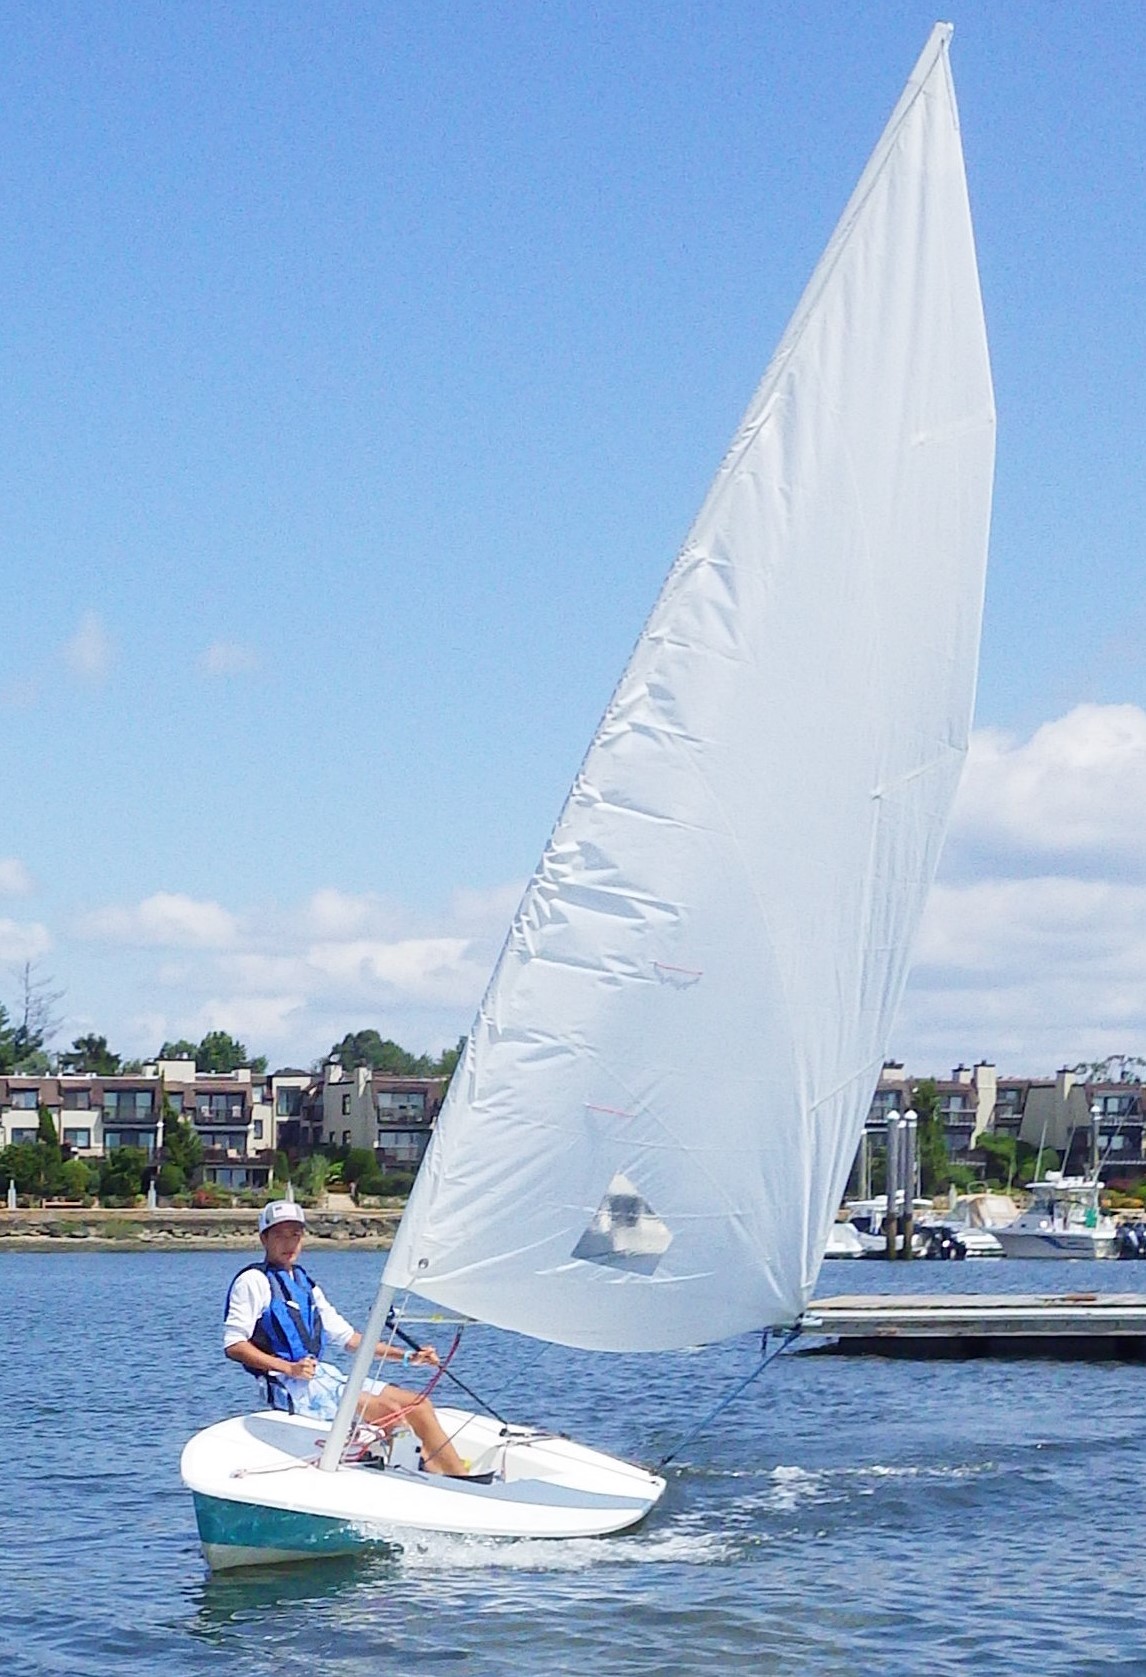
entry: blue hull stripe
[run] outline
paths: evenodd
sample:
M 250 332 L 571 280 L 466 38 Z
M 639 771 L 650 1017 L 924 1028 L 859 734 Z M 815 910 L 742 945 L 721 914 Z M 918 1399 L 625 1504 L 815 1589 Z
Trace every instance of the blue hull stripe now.
M 344 1520 L 290 1510 L 262 1507 L 194 1492 L 193 1497 L 200 1538 L 203 1544 L 222 1548 L 259 1549 L 298 1554 L 336 1554 L 357 1551 L 373 1541 L 360 1526 Z

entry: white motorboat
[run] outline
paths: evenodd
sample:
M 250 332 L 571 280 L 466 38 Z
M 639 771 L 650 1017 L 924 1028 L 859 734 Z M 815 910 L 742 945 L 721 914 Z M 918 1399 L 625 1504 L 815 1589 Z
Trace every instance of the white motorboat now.
M 327 1429 L 267 1412 L 221 1423 L 192 1439 L 182 1458 L 206 1554 L 214 1567 L 353 1549 L 420 1530 L 548 1537 L 616 1532 L 638 1523 L 663 1495 L 664 1477 L 565 1441 L 447 1410 L 446 1423 L 484 1481 L 443 1481 L 357 1429 L 356 1406 L 394 1295 L 413 1293 L 454 1314 L 568 1346 L 618 1353 L 677 1349 L 797 1324 L 812 1293 L 881 1068 L 967 746 L 977 661 L 994 451 L 993 401 L 946 26 L 936 26 L 759 387 L 622 677 L 512 924 L 415 1182 L 335 1420 Z
M 1117 1227 L 1114 1219 L 1101 1210 L 1100 1202 L 1102 1183 L 1098 1178 L 1070 1177 L 1048 1171 L 1044 1179 L 1029 1184 L 1031 1202 L 1012 1223 L 992 1230 L 1006 1257 L 1030 1259 L 1064 1258 L 1109 1259 L 1117 1256 Z
M 954 1196 L 950 1208 L 934 1212 L 934 1220 L 950 1229 L 962 1245 L 968 1258 L 1003 1257 L 1003 1249 L 997 1237 L 998 1228 L 1013 1222 L 1018 1215 L 1019 1208 L 1007 1193 L 987 1191 Z
M 864 1258 L 867 1254 L 861 1237 L 856 1227 L 848 1220 L 836 1220 L 831 1226 L 824 1255 L 825 1259 L 835 1259 Z
M 865 1200 L 848 1201 L 845 1206 L 849 1225 L 854 1229 L 864 1257 L 885 1258 L 887 1249 L 886 1221 L 887 1215 L 887 1195 L 878 1195 Z M 931 1201 L 918 1199 L 913 1202 L 915 1226 L 912 1242 L 912 1253 L 918 1256 L 923 1250 L 923 1239 L 918 1230 L 932 1210 Z M 901 1226 L 897 1236 L 897 1251 L 902 1253 L 904 1236 Z

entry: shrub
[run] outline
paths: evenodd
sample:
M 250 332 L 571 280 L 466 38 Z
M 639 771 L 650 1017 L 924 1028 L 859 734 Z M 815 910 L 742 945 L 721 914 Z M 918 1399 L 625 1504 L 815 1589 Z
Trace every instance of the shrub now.
M 74 1158 L 64 1162 L 59 1169 L 59 1184 L 64 1196 L 70 1199 L 88 1200 L 99 1187 L 99 1168 L 79 1158 Z
M 191 1195 L 191 1206 L 196 1209 L 204 1209 L 227 1208 L 231 1206 L 233 1197 L 231 1191 L 213 1183 L 202 1183 L 194 1189 Z
M 182 1166 L 169 1160 L 161 1165 L 156 1178 L 157 1194 L 170 1198 L 183 1192 L 186 1186 L 186 1173 Z
M 142 1193 L 143 1174 L 148 1165 L 148 1157 L 143 1149 L 128 1147 L 113 1150 L 100 1164 L 99 1184 L 101 1201 L 108 1204 L 129 1205 Z

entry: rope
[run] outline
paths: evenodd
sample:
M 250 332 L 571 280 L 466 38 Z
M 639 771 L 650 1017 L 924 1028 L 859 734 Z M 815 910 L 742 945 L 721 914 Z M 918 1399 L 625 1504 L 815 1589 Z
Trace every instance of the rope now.
M 802 1331 L 798 1322 L 768 1351 L 769 1329 L 764 1329 L 761 1345 L 761 1362 L 743 1379 L 695 1426 L 657 1464 L 657 1471 L 662 1470 L 677 1457 L 687 1444 L 708 1428 L 715 1419 L 750 1385 Z
M 451 1371 L 443 1364 L 441 1370 L 456 1386 L 477 1403 L 493 1418 L 500 1422 L 503 1426 L 510 1426 L 508 1420 L 458 1376 Z M 397 1322 L 393 1320 L 390 1324 L 392 1334 L 416 1351 L 423 1348 L 414 1337 L 405 1332 Z
M 354 1443 L 358 1438 L 363 1426 L 368 1430 L 376 1426 L 388 1431 L 395 1427 L 428 1398 L 444 1375 L 461 1342 L 462 1331 L 459 1327 L 445 1357 L 435 1369 L 432 1377 L 424 1389 L 419 1392 L 411 1403 L 397 1408 L 375 1423 L 358 1423 L 352 1438 L 343 1452 L 342 1460 L 359 1460 L 366 1452 L 370 1441 L 358 1447 L 355 1453 L 351 1454 Z M 394 1325 L 391 1332 L 401 1332 Z

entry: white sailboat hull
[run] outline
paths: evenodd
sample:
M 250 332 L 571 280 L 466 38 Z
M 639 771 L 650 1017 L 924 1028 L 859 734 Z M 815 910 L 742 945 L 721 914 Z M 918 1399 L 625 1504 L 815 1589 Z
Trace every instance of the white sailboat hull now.
M 182 1455 L 181 1476 L 192 1493 L 205 1558 L 214 1570 L 308 1559 L 402 1541 L 403 1534 L 424 1531 L 509 1538 L 566 1538 L 611 1534 L 638 1523 L 661 1498 L 666 1481 L 641 1468 L 551 1434 L 515 1428 L 507 1435 L 497 1421 L 448 1408 L 437 1411 L 460 1453 L 478 1471 L 496 1474 L 491 1484 L 447 1478 L 413 1469 L 346 1464 L 333 1473 L 316 1466 L 329 1425 L 269 1410 L 229 1419 L 191 1438 Z

